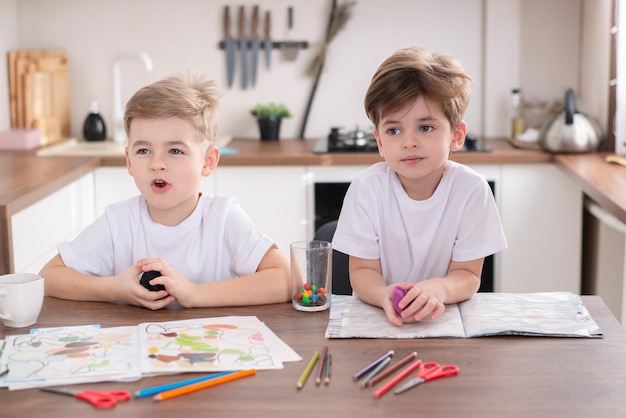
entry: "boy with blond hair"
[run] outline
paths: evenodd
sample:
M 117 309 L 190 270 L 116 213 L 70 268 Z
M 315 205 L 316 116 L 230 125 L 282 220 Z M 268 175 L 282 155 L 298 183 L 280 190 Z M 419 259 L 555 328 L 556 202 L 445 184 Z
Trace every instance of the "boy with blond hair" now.
M 258 231 L 252 222 L 233 198 L 203 194 L 200 190 L 202 179 L 212 174 L 219 163 L 219 150 L 213 143 L 216 134 L 218 104 L 215 83 L 199 75 L 168 77 L 141 89 L 127 103 L 124 120 L 128 141 L 126 152 L 127 168 L 141 195 L 106 207 L 105 213 L 70 242 L 59 244 L 59 252 L 42 270 L 47 295 L 65 299 L 97 301 L 122 302 L 155 310 L 160 309 L 175 301 L 183 307 L 233 306 L 285 302 L 290 299 L 289 262 L 270 238 Z M 149 284 L 164 286 L 164 290 L 150 291 L 139 284 L 140 274 L 155 270 L 161 274 Z

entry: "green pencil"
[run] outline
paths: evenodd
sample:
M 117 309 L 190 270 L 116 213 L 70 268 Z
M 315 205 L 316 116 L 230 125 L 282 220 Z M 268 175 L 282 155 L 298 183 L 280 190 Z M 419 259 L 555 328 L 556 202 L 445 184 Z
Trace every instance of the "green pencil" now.
M 298 389 L 302 388 L 306 382 L 311 372 L 318 360 L 320 355 L 319 351 L 315 351 L 312 357 L 307 366 L 300 377 L 296 385 Z

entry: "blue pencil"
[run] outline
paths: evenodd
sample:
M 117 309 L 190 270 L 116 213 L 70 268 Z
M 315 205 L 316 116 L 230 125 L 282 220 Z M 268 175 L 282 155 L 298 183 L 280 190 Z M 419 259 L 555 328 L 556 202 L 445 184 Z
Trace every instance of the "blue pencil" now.
M 182 381 L 162 385 L 138 390 L 135 394 L 137 398 L 155 395 L 165 391 L 185 386 L 196 383 L 213 379 L 219 377 L 235 373 L 235 371 L 228 371 L 226 372 L 216 373 Z

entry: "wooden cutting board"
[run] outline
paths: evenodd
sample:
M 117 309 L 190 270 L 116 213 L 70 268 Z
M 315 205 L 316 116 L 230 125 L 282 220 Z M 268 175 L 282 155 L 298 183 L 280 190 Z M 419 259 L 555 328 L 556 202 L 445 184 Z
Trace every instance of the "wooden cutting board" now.
M 16 128 L 39 128 L 41 132 L 42 146 L 64 140 L 70 137 L 70 91 L 68 63 L 63 50 L 55 49 L 48 50 L 17 50 L 8 52 L 11 117 L 11 127 Z

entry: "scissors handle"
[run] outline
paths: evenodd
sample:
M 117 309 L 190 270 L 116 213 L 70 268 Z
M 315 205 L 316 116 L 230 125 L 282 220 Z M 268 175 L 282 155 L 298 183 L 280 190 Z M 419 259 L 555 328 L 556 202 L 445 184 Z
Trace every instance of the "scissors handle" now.
M 426 362 L 424 369 L 424 374 L 420 376 L 425 380 L 428 381 L 444 377 L 451 376 L 458 374 L 459 367 L 455 365 L 444 365 L 442 366 L 436 363 L 432 366 L 426 367 L 427 363 Z
M 118 390 L 108 391 L 100 391 L 86 390 L 76 394 L 75 397 L 90 403 L 97 408 L 110 408 L 115 406 L 119 401 L 125 401 L 130 399 L 130 392 Z

